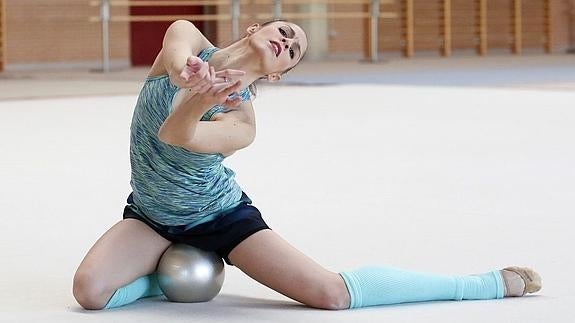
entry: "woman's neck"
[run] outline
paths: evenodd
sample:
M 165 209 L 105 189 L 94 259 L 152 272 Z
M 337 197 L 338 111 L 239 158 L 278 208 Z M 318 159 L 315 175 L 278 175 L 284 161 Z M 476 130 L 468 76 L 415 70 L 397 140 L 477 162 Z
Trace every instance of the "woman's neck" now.
M 245 72 L 246 74 L 240 78 L 242 82 L 242 87 L 245 87 L 257 80 L 261 76 L 261 72 L 258 72 L 259 64 L 256 58 L 254 59 L 257 55 L 247 42 L 246 37 L 226 47 L 215 52 L 209 60 L 209 64 L 214 67 L 216 71 L 227 69 L 241 70 Z

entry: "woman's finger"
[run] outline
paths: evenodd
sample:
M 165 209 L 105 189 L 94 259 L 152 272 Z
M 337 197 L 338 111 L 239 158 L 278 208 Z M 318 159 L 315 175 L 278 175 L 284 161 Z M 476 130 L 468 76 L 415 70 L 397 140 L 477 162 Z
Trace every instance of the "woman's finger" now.
M 229 86 L 229 83 L 216 83 L 213 85 L 212 86 L 210 90 L 210 93 L 215 94 L 217 94 L 224 89 Z
M 203 60 L 196 56 L 191 56 L 187 58 L 186 64 L 190 69 L 190 71 L 195 73 L 196 72 L 201 68 L 201 64 L 203 64 Z
M 240 70 L 228 69 L 224 69 L 226 70 L 217 71 L 216 74 L 216 78 L 214 82 L 215 83 L 230 83 L 236 80 L 240 77 L 244 75 L 245 75 L 245 71 Z
M 236 98 L 226 100 L 223 105 L 227 108 L 235 108 L 241 104 L 242 102 L 242 101 L 241 97 L 237 96 L 238 97 L 234 97 Z
M 239 90 L 241 85 L 241 81 L 239 80 L 233 83 L 222 91 L 220 92 L 222 93 L 226 93 L 226 95 L 229 95 L 233 93 L 238 91 Z
M 206 62 L 203 62 L 197 72 L 195 72 L 192 76 L 192 78 L 195 78 L 195 81 L 198 82 L 198 81 L 206 78 L 206 77 L 209 73 L 209 68 Z M 192 79 L 189 80 L 192 81 Z
M 209 82 L 207 82 L 197 90 L 197 93 L 201 93 L 199 94 L 205 93 L 210 90 L 210 89 L 212 86 L 213 85 Z
M 214 84 L 230 84 L 232 82 L 232 78 L 228 77 L 215 77 Z
M 211 81 L 211 72 L 212 66 L 210 66 L 207 62 L 205 63 L 206 69 L 206 73 L 204 77 L 206 79 L 210 81 Z
M 241 76 L 245 75 L 245 71 L 240 70 L 228 69 L 224 69 L 226 70 L 221 70 L 216 72 L 216 77 L 222 77 L 220 78 L 226 77 L 231 78 L 234 76 Z
M 224 83 L 225 86 L 218 91 L 215 93 L 219 95 L 222 94 L 229 95 L 238 90 L 239 90 L 241 83 L 241 82 L 242 81 L 238 80 L 232 83 Z

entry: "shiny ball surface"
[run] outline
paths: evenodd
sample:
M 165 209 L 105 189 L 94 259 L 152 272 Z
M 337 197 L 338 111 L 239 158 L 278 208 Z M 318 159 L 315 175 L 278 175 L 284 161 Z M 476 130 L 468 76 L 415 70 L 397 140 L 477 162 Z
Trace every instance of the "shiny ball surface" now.
M 207 252 L 191 246 L 183 244 L 172 244 L 164 253 L 159 262 L 157 270 L 159 286 L 170 301 L 175 302 L 203 302 L 211 300 L 218 294 L 222 287 L 225 276 L 224 265 L 222 259 L 216 254 L 212 252 Z

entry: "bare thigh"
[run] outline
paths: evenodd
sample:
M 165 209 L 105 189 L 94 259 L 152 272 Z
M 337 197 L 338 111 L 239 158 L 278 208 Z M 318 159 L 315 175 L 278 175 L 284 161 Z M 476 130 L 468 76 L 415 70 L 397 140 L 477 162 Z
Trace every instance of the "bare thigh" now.
M 160 257 L 171 243 L 162 237 L 142 222 L 134 219 L 126 219 L 117 223 L 100 238 L 89 251 L 81 263 L 74 278 L 74 295 L 80 304 L 86 308 L 102 308 L 107 302 L 115 290 L 131 282 L 140 277 L 151 273 L 155 270 Z
M 350 298 L 344 282 L 339 274 L 329 271 L 296 249 L 274 232 L 270 230 L 262 230 L 249 237 L 232 250 L 229 256 L 231 262 L 249 276 L 261 283 L 275 290 L 284 295 L 309 306 L 324 309 L 344 309 L 349 307 Z

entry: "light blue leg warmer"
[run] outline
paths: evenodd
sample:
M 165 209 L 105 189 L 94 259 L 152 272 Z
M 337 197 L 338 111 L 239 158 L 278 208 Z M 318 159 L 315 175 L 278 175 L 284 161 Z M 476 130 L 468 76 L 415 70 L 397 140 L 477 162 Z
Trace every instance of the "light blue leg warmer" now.
M 479 275 L 455 276 L 449 276 L 416 272 L 387 267 L 366 267 L 353 271 L 340 273 L 345 282 L 351 299 L 350 308 L 357 308 L 378 305 L 440 300 L 487 299 L 504 298 L 504 284 L 503 279 L 499 271 L 494 271 Z
M 131 303 L 141 298 L 161 295 L 163 294 L 159 286 L 156 273 L 155 273 L 141 277 L 129 284 L 117 289 L 104 308 L 107 309 L 118 307 Z

